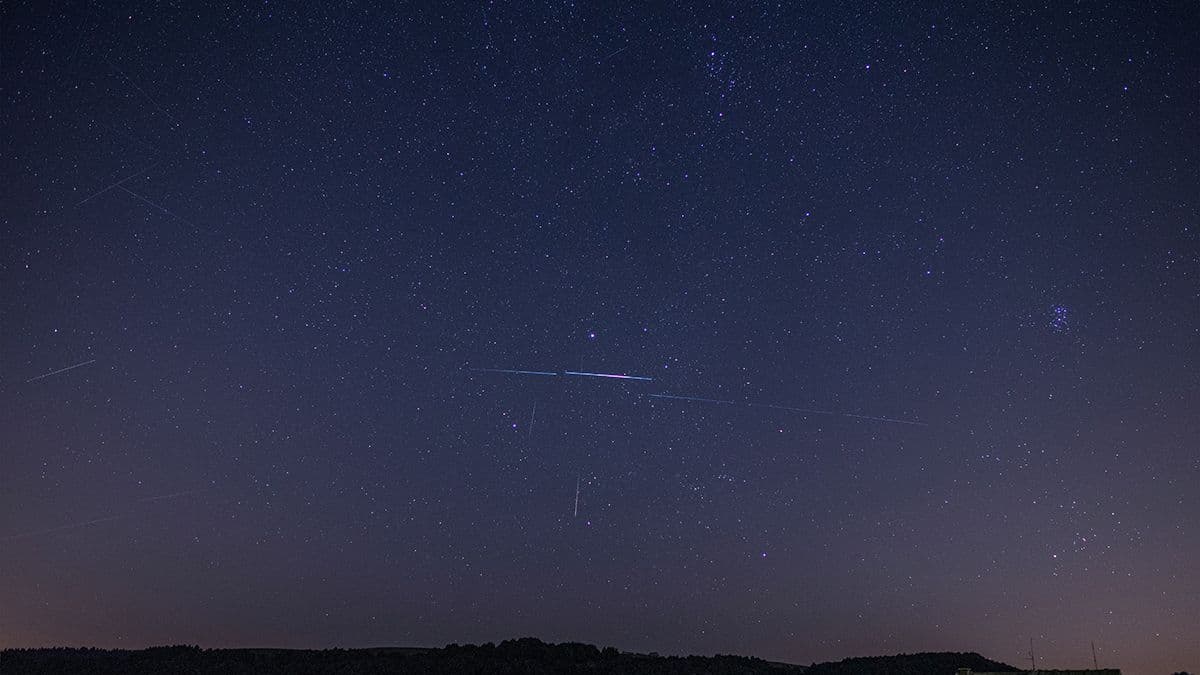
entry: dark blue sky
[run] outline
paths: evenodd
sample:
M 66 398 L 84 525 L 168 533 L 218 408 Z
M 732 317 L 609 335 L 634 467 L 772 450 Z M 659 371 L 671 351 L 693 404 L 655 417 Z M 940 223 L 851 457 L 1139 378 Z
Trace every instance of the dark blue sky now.
M 794 662 L 924 650 L 969 650 L 1021 665 L 1032 635 L 1043 666 L 1087 666 L 1095 640 L 1102 663 L 1136 675 L 1200 669 L 1200 458 L 1200 61 L 1194 41 L 1200 18 L 1195 3 L 783 3 L 679 4 L 127 3 L 10 2 L 0 10 L 0 645 L 437 645 L 530 635 L 666 653 L 741 653 Z M 638 375 L 647 381 L 565 375 L 566 371 Z M 479 368 L 548 371 L 552 376 L 484 372 Z

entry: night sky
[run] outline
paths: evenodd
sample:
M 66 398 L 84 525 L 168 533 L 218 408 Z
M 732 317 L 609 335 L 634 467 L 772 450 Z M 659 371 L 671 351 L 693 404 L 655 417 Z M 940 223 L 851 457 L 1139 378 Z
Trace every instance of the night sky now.
M 13 1 L 0 7 L 0 647 L 61 645 L 354 646 L 496 641 L 525 635 L 665 653 L 738 653 L 798 663 L 923 650 L 971 651 L 1025 665 L 1032 636 L 1040 667 L 1089 667 L 1094 639 L 1100 664 L 1138 675 L 1200 669 L 1200 121 L 1200 7 L 1195 2 L 575 4 L 569 3 L 92 3 Z

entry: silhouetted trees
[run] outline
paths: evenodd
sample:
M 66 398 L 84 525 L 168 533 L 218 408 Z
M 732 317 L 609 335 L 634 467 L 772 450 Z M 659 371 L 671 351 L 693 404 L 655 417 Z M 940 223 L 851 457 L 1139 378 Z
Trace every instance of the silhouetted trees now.
M 663 657 L 655 655 L 624 653 L 613 648 L 577 643 L 548 644 L 531 637 L 472 646 L 453 644 L 441 649 L 380 648 L 348 650 L 204 649 L 194 646 L 157 647 L 144 650 L 58 649 L 13 649 L 0 651 L 0 673 L 43 675 L 81 672 L 90 675 L 142 675 L 167 673 L 248 675 L 252 674 L 339 675 L 411 674 L 450 675 L 548 675 L 562 673 L 586 673 L 590 675 L 644 674 L 649 675 L 781 675 L 804 672 L 808 675 L 940 675 L 954 675 L 958 668 L 989 671 L 1012 671 L 1017 669 L 973 654 L 921 654 L 855 659 L 803 668 L 750 657 L 720 655 L 709 657 Z
M 954 675 L 959 668 L 968 668 L 974 671 L 991 672 L 1015 672 L 1019 669 L 1006 664 L 989 660 L 976 653 L 961 653 L 939 652 L 933 653 L 903 654 L 894 656 L 849 658 L 839 662 L 816 664 L 806 671 L 806 675 L 936 675 L 941 674 Z

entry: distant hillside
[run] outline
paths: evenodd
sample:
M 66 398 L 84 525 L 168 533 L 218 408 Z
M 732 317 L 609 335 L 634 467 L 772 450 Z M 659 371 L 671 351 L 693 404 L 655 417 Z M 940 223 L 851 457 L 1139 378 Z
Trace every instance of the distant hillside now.
M 357 649 L 353 650 L 203 649 L 196 647 L 163 647 L 134 651 L 120 650 L 64 649 L 6 650 L 0 653 L 0 674 L 32 675 L 84 673 L 91 675 L 160 675 L 183 672 L 192 675 L 270 675 L 286 673 L 290 675 L 464 675 L 504 675 L 586 673 L 590 675 L 645 674 L 666 675 L 757 675 L 802 672 L 803 668 L 769 663 L 760 659 L 732 656 L 698 657 L 664 657 L 624 653 L 610 647 L 602 650 L 590 645 L 575 643 L 547 644 L 531 637 L 494 644 L 450 646 L 440 649 Z
M 805 667 L 740 656 L 678 657 L 625 653 L 608 646 L 602 650 L 582 643 L 546 644 L 531 637 L 494 644 L 454 646 L 437 649 L 397 648 L 310 650 L 263 649 L 203 649 L 185 646 L 152 648 L 143 650 L 56 649 L 0 650 L 0 674 L 40 675 L 82 673 L 93 675 L 162 675 L 181 672 L 191 675 L 269 675 L 287 673 L 291 675 L 426 675 L 507 675 L 581 673 L 592 675 L 785 675 L 790 672 L 811 675 L 906 675 L 953 675 L 960 666 L 979 670 L 1010 671 L 1016 669 L 973 654 L 922 654 L 854 659 Z
M 969 668 L 974 671 L 993 672 L 1015 672 L 1019 669 L 1006 664 L 990 660 L 976 653 L 935 652 L 931 653 L 905 654 L 893 656 L 849 658 L 838 662 L 815 664 L 806 671 L 806 675 L 953 675 L 960 668 Z

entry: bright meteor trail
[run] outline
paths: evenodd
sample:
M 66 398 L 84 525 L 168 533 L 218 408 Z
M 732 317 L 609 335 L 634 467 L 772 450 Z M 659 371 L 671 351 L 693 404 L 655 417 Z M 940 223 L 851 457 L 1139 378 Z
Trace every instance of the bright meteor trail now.
M 564 371 L 562 375 L 573 376 L 580 376 L 604 378 L 645 381 L 653 381 L 653 378 L 619 374 L 613 374 L 571 371 Z
M 26 383 L 30 383 L 42 379 L 61 373 L 96 362 L 95 358 L 87 361 L 63 368 L 26 380 Z
M 793 412 L 834 416 L 839 416 L 857 419 L 918 426 L 928 426 L 927 423 L 917 421 L 832 411 L 809 409 L 771 404 L 744 402 L 697 397 L 662 394 L 649 394 L 648 396 L 655 398 L 749 407 L 758 407 Z

